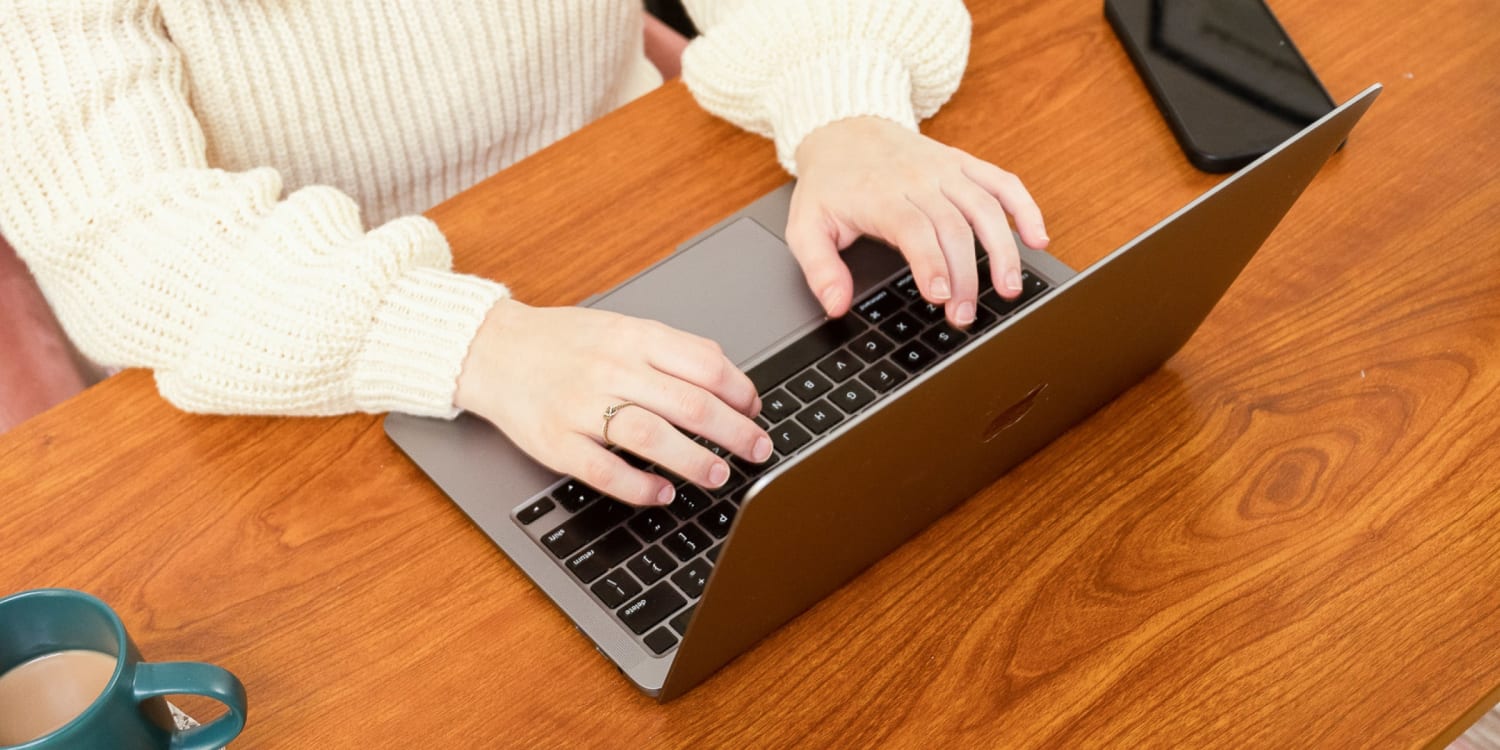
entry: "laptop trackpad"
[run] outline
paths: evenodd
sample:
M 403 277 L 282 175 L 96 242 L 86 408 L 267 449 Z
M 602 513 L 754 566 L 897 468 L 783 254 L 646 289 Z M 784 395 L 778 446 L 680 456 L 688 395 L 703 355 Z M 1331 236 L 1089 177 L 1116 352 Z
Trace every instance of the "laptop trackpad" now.
M 746 360 L 813 321 L 823 319 L 823 311 L 807 287 L 802 272 L 783 241 L 749 218 L 741 218 L 692 246 L 677 253 L 596 300 L 591 307 L 660 321 L 670 326 L 718 341 L 731 361 L 742 365 Z

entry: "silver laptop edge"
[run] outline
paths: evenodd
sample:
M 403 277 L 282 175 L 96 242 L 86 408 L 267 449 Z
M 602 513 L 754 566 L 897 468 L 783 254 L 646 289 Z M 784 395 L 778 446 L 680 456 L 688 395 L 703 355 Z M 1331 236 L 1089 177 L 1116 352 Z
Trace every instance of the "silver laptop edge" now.
M 677 650 L 659 658 L 650 654 L 511 518 L 514 508 L 558 478 L 526 458 L 495 429 L 469 416 L 449 422 L 394 415 L 385 420 L 389 435 L 638 687 L 664 701 L 681 694 L 1160 366 L 1186 341 L 1380 91 L 1376 84 L 1077 276 L 1046 253 L 1024 250 L 1026 263 L 1054 284 L 1051 292 L 824 436 L 815 447 L 784 462 L 755 483 L 742 506 L 685 636 Z M 596 302 L 664 268 L 685 252 L 748 219 L 780 240 L 791 187 L 786 185 L 720 223 Z M 862 292 L 877 282 L 891 261 L 873 248 L 850 251 Z M 736 360 L 747 368 L 780 347 L 778 343 Z M 793 339 L 819 321 L 811 320 L 777 342 Z

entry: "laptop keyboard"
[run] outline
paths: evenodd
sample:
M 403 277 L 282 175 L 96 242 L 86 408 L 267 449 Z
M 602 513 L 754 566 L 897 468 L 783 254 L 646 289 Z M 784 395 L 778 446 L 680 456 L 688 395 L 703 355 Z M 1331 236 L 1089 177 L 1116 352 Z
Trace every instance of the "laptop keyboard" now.
M 513 516 L 564 569 L 654 653 L 661 655 L 675 648 L 685 631 L 740 504 L 755 478 L 809 446 L 834 427 L 878 401 L 910 377 L 932 367 L 973 336 L 992 327 L 1046 291 L 1049 285 L 1029 270 L 1023 271 L 1023 291 L 1015 301 L 1003 300 L 990 285 L 987 257 L 980 260 L 981 291 L 976 320 L 966 331 L 953 328 L 945 322 L 943 308 L 922 300 L 909 270 L 857 301 L 849 314 L 821 325 L 747 372 L 762 398 L 762 413 L 756 420 L 771 436 L 776 451 L 762 465 L 746 461 L 699 437 L 696 441 L 730 461 L 731 477 L 721 488 L 705 490 L 620 449 L 615 451 L 636 467 L 673 480 L 677 497 L 667 506 L 636 508 L 613 500 L 573 478 L 567 477 L 514 510 Z M 545 528 L 531 528 L 545 517 Z

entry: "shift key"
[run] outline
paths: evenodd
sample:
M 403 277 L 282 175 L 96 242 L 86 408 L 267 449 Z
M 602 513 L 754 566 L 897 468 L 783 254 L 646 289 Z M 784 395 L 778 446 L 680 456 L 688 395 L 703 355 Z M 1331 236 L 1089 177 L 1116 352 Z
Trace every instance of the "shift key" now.
M 688 601 L 668 583 L 664 582 L 648 590 L 645 594 L 629 603 L 619 610 L 620 619 L 637 635 L 644 633 L 686 605 Z
M 564 558 L 605 533 L 613 526 L 631 516 L 634 512 L 632 508 L 607 497 L 596 501 L 580 513 L 542 536 L 542 543 L 558 558 Z

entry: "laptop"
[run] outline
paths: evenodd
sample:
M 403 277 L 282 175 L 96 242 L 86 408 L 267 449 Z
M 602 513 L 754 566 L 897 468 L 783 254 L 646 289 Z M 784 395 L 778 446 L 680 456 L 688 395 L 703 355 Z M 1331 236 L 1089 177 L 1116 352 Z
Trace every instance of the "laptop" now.
M 826 320 L 783 240 L 790 185 L 766 195 L 631 279 L 583 304 L 660 321 L 715 340 L 752 378 L 763 397 L 762 421 L 777 447 L 773 460 L 759 466 L 731 457 L 732 479 L 717 491 L 682 483 L 671 506 L 636 509 L 535 464 L 490 424 L 467 415 L 448 421 L 390 414 L 384 423 L 389 436 L 638 688 L 664 702 L 682 694 L 1162 365 L 1184 344 L 1381 90 L 1377 83 L 1160 223 L 1079 273 L 1045 253 L 1023 247 L 1024 292 L 1012 302 L 985 286 L 979 319 L 966 331 L 952 329 L 916 292 L 900 255 L 879 243 L 862 240 L 844 254 L 856 280 L 856 302 L 848 316 Z

